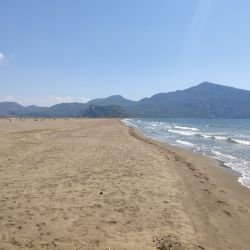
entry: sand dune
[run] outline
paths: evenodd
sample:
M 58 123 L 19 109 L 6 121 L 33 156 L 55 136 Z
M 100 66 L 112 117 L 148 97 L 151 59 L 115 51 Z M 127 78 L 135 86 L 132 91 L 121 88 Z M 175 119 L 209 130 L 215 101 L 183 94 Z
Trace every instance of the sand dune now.
M 117 120 L 87 119 L 22 121 L 13 119 L 11 123 L 7 120 L 0 120 L 0 249 L 111 249 L 180 249 L 250 249 L 250 191 L 236 182 L 236 176 L 220 168 L 214 160 L 144 138 L 137 132 L 124 126 Z

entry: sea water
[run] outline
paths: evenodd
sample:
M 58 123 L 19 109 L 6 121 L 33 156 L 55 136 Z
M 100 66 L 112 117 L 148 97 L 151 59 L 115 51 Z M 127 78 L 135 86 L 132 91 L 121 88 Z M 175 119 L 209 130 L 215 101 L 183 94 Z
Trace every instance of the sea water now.
M 239 173 L 240 175 L 239 181 L 241 184 L 250 188 L 250 119 L 174 119 L 166 118 L 148 119 L 123 119 L 124 124 L 137 128 L 147 136 L 165 143 L 180 147 L 213 157 L 223 162 L 224 165 Z

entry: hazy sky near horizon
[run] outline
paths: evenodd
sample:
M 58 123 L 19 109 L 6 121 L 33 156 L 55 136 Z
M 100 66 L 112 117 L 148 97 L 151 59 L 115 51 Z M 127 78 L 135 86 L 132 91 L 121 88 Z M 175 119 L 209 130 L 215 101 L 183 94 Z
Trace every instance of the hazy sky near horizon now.
M 0 18 L 0 101 L 16 101 L 25 105 L 34 104 L 46 106 L 61 102 L 80 102 L 99 97 L 105 97 L 115 94 L 120 94 L 127 98 L 135 100 L 161 92 L 165 92 L 186 88 L 204 81 L 208 81 L 250 90 L 250 0 L 109 0 L 45 0 L 41 1 L 27 0 L 0 0 L 1 13 Z

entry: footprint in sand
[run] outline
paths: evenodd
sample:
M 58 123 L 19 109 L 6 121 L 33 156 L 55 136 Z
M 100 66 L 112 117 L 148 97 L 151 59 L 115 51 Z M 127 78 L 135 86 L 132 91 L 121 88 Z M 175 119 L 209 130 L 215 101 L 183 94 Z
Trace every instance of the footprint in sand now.
M 21 243 L 17 241 L 13 236 L 10 241 L 11 244 L 15 246 L 21 247 Z
M 243 213 L 248 214 L 248 210 L 242 206 L 239 206 L 238 208 L 238 212 L 239 211 Z
M 230 212 L 226 210 L 222 210 L 224 214 L 225 213 L 227 216 L 232 217 L 231 213 Z
M 225 205 L 229 205 L 224 201 L 220 200 L 217 200 L 217 203 Z
M 210 194 L 211 194 L 211 191 L 208 189 L 203 189 L 204 191 Z
M 69 217 L 67 216 L 63 216 L 64 221 L 65 220 L 69 220 Z

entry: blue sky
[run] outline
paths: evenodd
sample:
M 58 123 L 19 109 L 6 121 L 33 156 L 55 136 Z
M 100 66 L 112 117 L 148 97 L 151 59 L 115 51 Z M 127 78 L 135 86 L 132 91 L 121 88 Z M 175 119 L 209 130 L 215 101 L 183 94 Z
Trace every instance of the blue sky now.
M 16 101 L 25 105 L 34 104 L 49 106 L 56 103 L 76 101 L 81 102 L 98 97 L 104 97 L 115 94 L 120 94 L 127 98 L 135 100 L 161 92 L 165 92 L 186 88 L 204 81 L 208 81 L 246 89 L 250 89 L 250 0 L 244 0 L 72 0 L 45 0 L 41 1 L 27 0 L 0 0 L 1 13 L 0 18 L 0 100 Z

